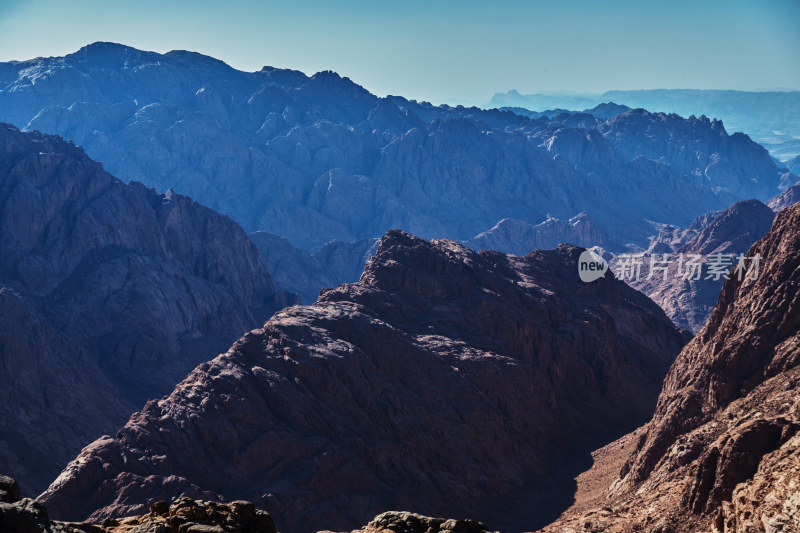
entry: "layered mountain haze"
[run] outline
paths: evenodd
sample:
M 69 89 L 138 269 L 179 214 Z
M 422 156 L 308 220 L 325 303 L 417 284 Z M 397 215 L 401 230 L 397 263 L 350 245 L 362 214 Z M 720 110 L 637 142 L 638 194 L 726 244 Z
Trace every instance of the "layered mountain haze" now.
M 800 173 L 800 155 L 798 155 L 789 160 L 785 161 L 785 167 L 792 172 L 796 174 Z
M 137 183 L 124 184 L 107 173 L 79 148 L 56 137 L 35 132 L 25 133 L 0 123 L 0 389 L 0 470 L 13 474 L 28 491 L 43 491 L 68 461 L 88 442 L 122 424 L 145 400 L 165 394 L 196 365 L 225 350 L 239 335 L 261 324 L 272 312 L 295 300 L 293 296 L 277 292 L 254 247 L 242 229 L 231 220 L 175 193 L 160 194 Z
M 552 119 L 558 117 L 562 120 L 569 120 L 570 117 L 560 115 L 575 115 L 590 116 L 596 119 L 607 119 L 617 115 L 622 114 L 632 109 L 627 106 L 617 104 L 610 101 L 599 104 L 592 108 L 581 111 L 572 111 L 567 109 L 557 108 L 555 109 L 549 108 L 542 111 L 536 111 L 523 107 L 511 107 L 495 106 L 502 111 L 511 111 L 517 114 L 536 119 L 544 117 Z
M 148 500 L 174 496 L 246 498 L 270 511 L 282 531 L 349 530 L 367 523 L 375 514 L 390 509 L 405 509 L 437 516 L 469 517 L 515 531 L 551 520 L 571 499 L 574 473 L 594 446 L 615 438 L 649 418 L 664 374 L 686 339 L 654 303 L 610 275 L 589 285 L 578 278 L 577 261 L 582 249 L 568 246 L 518 257 L 487 251 L 478 253 L 450 240 L 425 241 L 398 230 L 385 235 L 359 282 L 323 292 L 316 304 L 280 311 L 263 328 L 246 335 L 225 354 L 197 367 L 168 397 L 149 403 L 113 437 L 104 437 L 84 449 L 41 498 L 55 518 L 96 519 L 146 511 Z
M 597 113 L 533 119 L 505 111 L 429 105 L 396 97 L 377 98 L 348 79 L 327 71 L 308 77 L 299 72 L 266 67 L 258 72 L 239 72 L 212 58 L 188 52 L 150 53 L 111 43 L 96 43 L 64 57 L 0 64 L 0 118 L 24 128 L 56 133 L 75 142 L 117 176 L 164 190 L 172 188 L 236 219 L 246 230 L 272 233 L 311 253 L 331 240 L 354 241 L 379 237 L 391 228 L 401 228 L 427 238 L 442 237 L 466 241 L 508 218 L 535 226 L 550 216 L 564 221 L 584 212 L 620 247 L 632 243 L 645 248 L 655 223 L 685 226 L 702 213 L 722 209 L 739 200 L 755 198 L 765 201 L 798 178 L 776 167 L 765 150 L 741 134 L 728 135 L 721 122 L 632 110 L 616 115 L 621 109 L 611 105 L 590 110 Z
M 494 109 L 439 106 L 395 96 L 378 97 L 345 76 L 266 67 L 256 72 L 239 71 L 216 59 L 189 51 L 150 52 L 101 41 L 64 56 L 0 63 L 0 474 L 11 474 L 35 500 L 23 498 L 14 479 L 0 475 L 0 530 L 21 533 L 198 533 L 352 531 L 356 533 L 620 532 L 686 533 L 690 531 L 780 533 L 800 530 L 800 398 L 800 179 L 795 173 L 800 145 L 800 93 L 674 90 L 609 92 L 602 96 L 497 94 Z
M 768 148 L 771 153 L 783 161 L 800 156 L 800 91 L 752 91 L 679 89 L 656 89 L 648 90 L 608 91 L 600 95 L 575 95 L 539 94 L 523 95 L 514 90 L 496 94 L 488 105 L 492 107 L 509 106 L 527 110 L 531 113 L 538 114 L 554 108 L 585 109 L 607 102 L 613 102 L 634 108 L 643 108 L 657 112 L 676 113 L 686 117 L 704 115 L 721 119 L 733 130 L 746 133 Z
M 800 530 L 800 502 L 797 497 L 797 484 L 800 477 L 799 451 L 800 401 L 796 388 L 800 380 L 800 306 L 797 296 L 800 291 L 800 204 L 782 210 L 769 233 L 748 250 L 748 255 L 760 254 L 764 259 L 759 278 L 729 279 L 724 285 L 717 305 L 704 329 L 683 349 L 666 378 L 653 419 L 638 433 L 630 436 L 635 445 L 618 451 L 625 465 L 605 497 L 598 495 L 596 507 L 572 511 L 543 531 L 559 532 L 580 527 L 597 531 L 624 532 L 640 530 L 682 532 L 707 530 L 717 532 L 762 532 L 795 531 Z M 611 453 L 594 466 L 597 473 L 607 469 L 605 463 L 619 461 Z

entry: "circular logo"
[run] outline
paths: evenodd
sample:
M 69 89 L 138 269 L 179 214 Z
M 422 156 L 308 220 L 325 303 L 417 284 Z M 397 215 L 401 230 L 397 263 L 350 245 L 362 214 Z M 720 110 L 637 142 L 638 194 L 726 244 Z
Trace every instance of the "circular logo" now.
M 578 263 L 578 271 L 581 280 L 585 282 L 591 282 L 603 277 L 608 269 L 608 264 L 604 258 L 598 254 L 590 250 L 585 250 L 580 255 Z

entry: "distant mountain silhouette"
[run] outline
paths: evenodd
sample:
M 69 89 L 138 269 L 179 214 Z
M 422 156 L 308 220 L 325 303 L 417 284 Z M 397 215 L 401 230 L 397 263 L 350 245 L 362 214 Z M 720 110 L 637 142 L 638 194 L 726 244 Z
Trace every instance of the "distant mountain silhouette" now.
M 575 110 L 583 109 L 611 101 L 634 108 L 643 108 L 656 112 L 676 113 L 684 117 L 705 115 L 723 120 L 730 131 L 744 132 L 766 146 L 783 160 L 800 153 L 800 91 L 785 91 L 759 92 L 722 90 L 669 89 L 610 91 L 598 95 L 521 94 L 515 90 L 495 94 L 489 104 L 492 107 L 515 107 L 540 112 L 555 108 Z
M 366 239 L 352 242 L 332 241 L 328 243 L 319 250 L 312 254 L 293 246 L 287 239 L 261 231 L 248 235 L 255 244 L 268 271 L 273 276 L 277 288 L 296 293 L 300 295 L 304 304 L 310 304 L 315 302 L 321 290 L 325 288 L 333 288 L 343 283 L 357 282 L 362 273 L 366 262 L 372 257 L 378 246 L 379 239 Z

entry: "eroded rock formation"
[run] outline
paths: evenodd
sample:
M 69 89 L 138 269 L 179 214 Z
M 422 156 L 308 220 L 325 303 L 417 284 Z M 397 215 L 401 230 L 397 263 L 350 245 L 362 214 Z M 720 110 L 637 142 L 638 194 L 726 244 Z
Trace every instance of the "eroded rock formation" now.
M 55 517 L 97 520 L 147 511 L 148 501 L 178 496 L 248 499 L 272 513 L 283 532 L 356 528 L 386 509 L 404 509 L 436 516 L 461 516 L 516 529 L 537 492 L 551 496 L 573 482 L 570 473 L 552 467 L 562 461 L 586 457 L 590 448 L 622 434 L 649 418 L 663 375 L 685 340 L 655 304 L 610 275 L 592 283 L 581 283 L 576 267 L 580 249 L 568 246 L 518 257 L 487 251 L 478 253 L 450 240 L 425 241 L 398 230 L 387 233 L 359 281 L 323 292 L 316 304 L 279 311 L 263 328 L 247 334 L 225 354 L 197 367 L 168 397 L 149 403 L 113 437 L 103 437 L 83 450 L 42 497 Z

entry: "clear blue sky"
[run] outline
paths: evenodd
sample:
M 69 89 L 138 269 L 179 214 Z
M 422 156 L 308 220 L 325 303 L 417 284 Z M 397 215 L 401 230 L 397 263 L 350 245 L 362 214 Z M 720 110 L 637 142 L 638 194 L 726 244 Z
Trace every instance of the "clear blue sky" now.
M 265 65 L 294 68 L 310 74 L 325 69 L 335 70 L 380 95 L 395 94 L 437 102 L 486 103 L 494 93 L 514 88 L 523 93 L 562 91 L 597 93 L 607 90 L 645 88 L 800 89 L 800 0 L 629 1 L 593 0 L 508 1 L 482 2 L 470 0 L 321 1 L 299 0 L 281 2 L 246 0 L 211 1 L 203 0 L 0 0 L 0 61 L 66 54 L 97 40 L 119 42 L 143 49 L 165 52 L 174 49 L 188 49 L 212 55 L 242 70 L 256 70 Z

